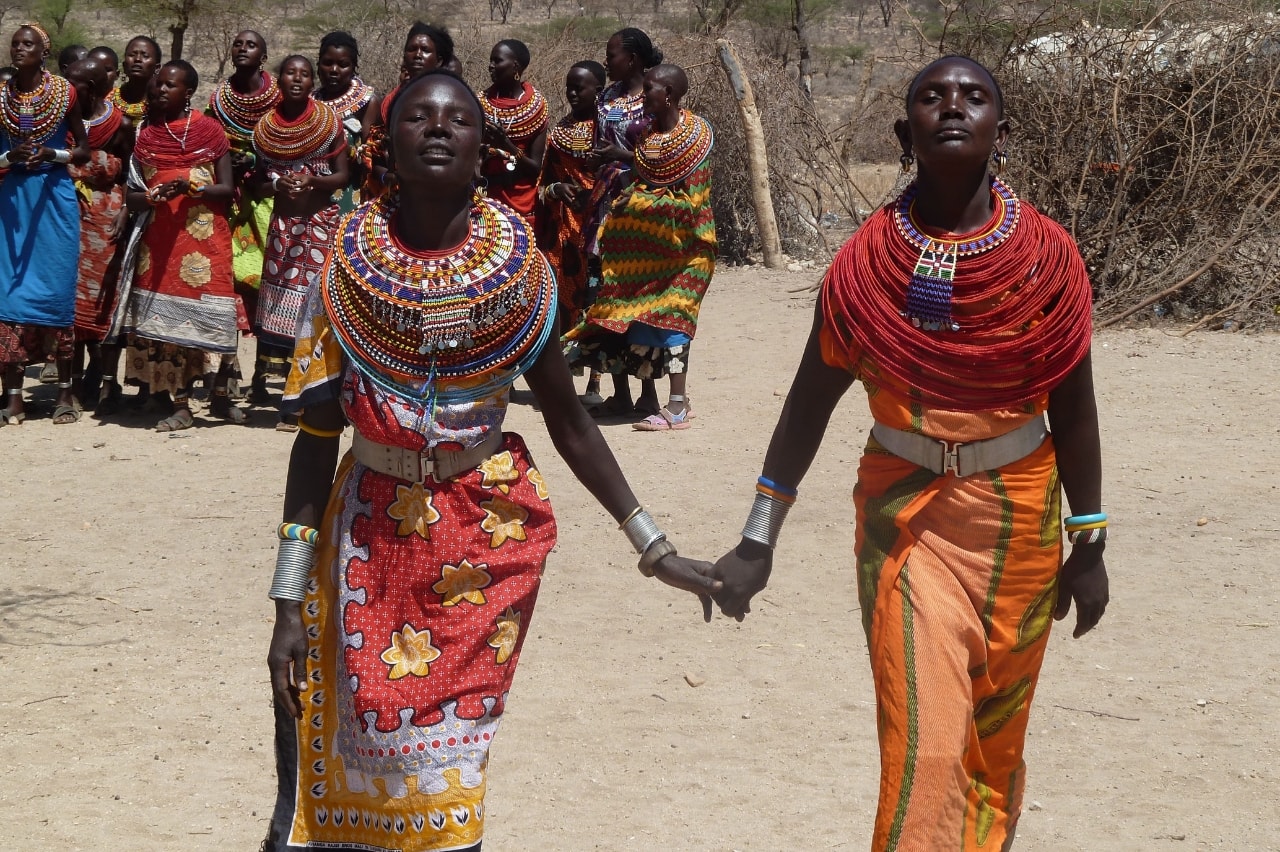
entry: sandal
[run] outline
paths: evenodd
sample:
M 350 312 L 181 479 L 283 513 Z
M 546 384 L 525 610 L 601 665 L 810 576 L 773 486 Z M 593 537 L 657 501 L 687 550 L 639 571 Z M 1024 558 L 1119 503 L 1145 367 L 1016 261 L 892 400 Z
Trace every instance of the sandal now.
M 194 425 L 194 419 L 189 409 L 185 408 L 181 408 L 176 410 L 172 415 L 159 421 L 154 428 L 158 432 L 174 432 L 192 428 Z
M 113 380 L 108 382 L 104 380 L 103 387 L 105 393 L 101 394 L 95 407 L 95 416 L 109 416 L 118 413 L 123 401 L 123 389 L 121 385 Z
M 299 431 L 298 423 L 298 419 L 296 415 L 282 415 L 274 427 L 276 431 L 284 433 L 295 433 Z
M 43 384 L 52 384 L 58 382 L 58 367 L 56 361 L 50 361 L 46 360 L 43 365 L 38 377 L 39 382 Z
M 606 402 L 598 391 L 589 391 L 579 396 L 580 402 L 587 407 L 592 407 L 602 405 Z
M 81 418 L 81 411 L 79 407 L 72 404 L 60 403 L 54 408 L 52 422 L 55 425 L 64 425 L 78 422 Z
M 668 431 L 679 431 L 688 429 L 693 425 L 689 421 L 689 409 L 682 410 L 680 414 L 673 414 L 664 406 L 656 415 L 651 415 L 639 422 L 632 425 L 634 430 L 647 432 Z
M 26 420 L 26 415 L 25 411 L 12 412 L 9 408 L 0 409 L 0 427 L 21 425 Z

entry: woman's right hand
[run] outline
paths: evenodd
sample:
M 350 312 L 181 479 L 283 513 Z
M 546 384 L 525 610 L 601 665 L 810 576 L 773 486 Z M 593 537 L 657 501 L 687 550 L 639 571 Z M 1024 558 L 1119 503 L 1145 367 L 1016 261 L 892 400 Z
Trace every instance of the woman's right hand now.
M 618 161 L 630 161 L 633 157 L 633 153 L 620 145 L 613 144 L 598 147 L 593 150 L 593 155 L 603 162 Z
M 295 719 L 302 717 L 302 705 L 300 693 L 307 683 L 306 665 L 307 647 L 305 631 L 302 621 L 301 602 L 280 600 L 276 602 L 276 620 L 268 655 L 268 664 L 273 692 L 278 703 Z
M 744 538 L 737 547 L 725 555 L 716 563 L 714 576 L 723 583 L 723 588 L 712 596 L 724 615 L 741 622 L 750 611 L 749 603 L 752 597 L 765 588 L 771 573 L 773 553 L 772 548 Z

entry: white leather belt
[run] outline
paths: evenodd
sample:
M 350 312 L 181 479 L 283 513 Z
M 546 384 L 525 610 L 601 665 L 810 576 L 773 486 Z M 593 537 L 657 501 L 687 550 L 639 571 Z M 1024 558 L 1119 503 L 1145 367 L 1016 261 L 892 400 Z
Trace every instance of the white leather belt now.
M 461 450 L 432 449 L 422 452 L 372 441 L 356 431 L 353 438 L 352 451 L 356 460 L 374 471 L 413 483 L 424 483 L 429 475 L 439 482 L 443 482 L 475 468 L 498 450 L 503 440 L 501 430 L 491 429 L 477 445 Z
M 1026 457 L 1040 446 L 1048 434 L 1043 418 L 1037 417 L 1010 432 L 993 438 L 968 442 L 951 442 L 893 428 L 877 421 L 871 431 L 873 437 L 889 452 L 940 475 L 950 472 L 959 477 L 966 477 L 982 471 L 993 470 Z

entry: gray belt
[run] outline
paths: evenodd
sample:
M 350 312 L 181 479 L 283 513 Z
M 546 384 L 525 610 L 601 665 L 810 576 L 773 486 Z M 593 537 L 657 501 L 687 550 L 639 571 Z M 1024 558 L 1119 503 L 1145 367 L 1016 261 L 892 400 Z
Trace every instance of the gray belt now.
M 879 422 L 874 424 L 870 433 L 889 452 L 940 475 L 951 472 L 960 477 L 966 477 L 982 471 L 993 470 L 1026 457 L 1041 445 L 1048 433 L 1042 417 L 1038 417 L 999 437 L 968 442 L 950 442 L 919 434 L 896 429 Z
M 408 482 L 423 483 L 431 475 L 440 483 L 474 469 L 498 450 L 503 441 L 502 430 L 491 429 L 477 445 L 461 450 L 432 449 L 425 452 L 419 452 L 396 446 L 382 444 L 371 440 L 356 431 L 353 438 L 352 451 L 356 460 L 370 469 Z

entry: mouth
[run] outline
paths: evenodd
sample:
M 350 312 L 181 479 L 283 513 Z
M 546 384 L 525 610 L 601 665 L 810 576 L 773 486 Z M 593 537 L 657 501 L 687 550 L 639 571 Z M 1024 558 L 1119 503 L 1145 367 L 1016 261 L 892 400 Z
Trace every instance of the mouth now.
M 936 135 L 937 138 L 943 140 L 967 139 L 971 134 L 966 128 L 956 125 L 946 125 L 939 129 Z
M 450 146 L 438 142 L 425 144 L 419 151 L 419 156 L 422 161 L 428 163 L 443 163 L 448 162 L 455 158 L 455 153 Z

